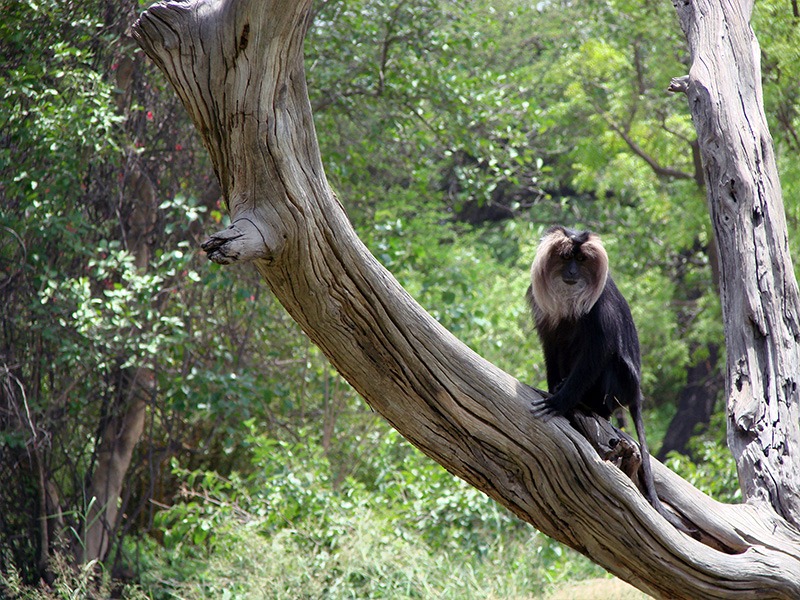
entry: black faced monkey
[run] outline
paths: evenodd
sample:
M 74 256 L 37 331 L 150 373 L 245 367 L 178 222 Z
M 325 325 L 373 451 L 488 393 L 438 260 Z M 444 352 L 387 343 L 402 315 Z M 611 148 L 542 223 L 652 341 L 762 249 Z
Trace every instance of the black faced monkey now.
M 629 407 L 641 448 L 641 474 L 647 500 L 663 515 L 673 522 L 672 516 L 665 512 L 655 492 L 641 412 L 642 398 L 640 387 L 640 351 L 638 337 L 629 306 L 609 274 L 608 257 L 598 235 L 588 231 L 574 231 L 558 225 L 547 230 L 537 250 L 531 269 L 531 283 L 527 295 L 544 352 L 550 397 L 534 411 L 539 418 L 554 414 L 565 415 L 578 406 L 607 419 L 618 406 Z

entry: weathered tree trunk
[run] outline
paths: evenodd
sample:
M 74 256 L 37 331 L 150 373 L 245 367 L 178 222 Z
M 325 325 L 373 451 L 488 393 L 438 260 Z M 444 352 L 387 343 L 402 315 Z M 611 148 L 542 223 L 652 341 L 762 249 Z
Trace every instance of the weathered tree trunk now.
M 800 528 L 800 408 L 798 404 L 800 368 L 800 301 L 788 249 L 787 229 L 772 141 L 763 109 L 759 47 L 749 23 L 753 2 L 745 0 L 679 0 L 674 3 L 691 50 L 692 64 L 685 86 L 700 145 L 713 225 L 721 263 L 721 287 L 727 354 L 728 440 L 736 462 L 744 498 L 751 503 L 763 502 Z
M 542 400 L 536 392 L 474 354 L 419 307 L 359 241 L 325 179 L 305 84 L 302 50 L 311 0 L 192 0 L 157 4 L 144 13 L 134 31 L 139 42 L 173 84 L 207 145 L 231 212 L 232 225 L 203 244 L 211 259 L 221 263 L 252 261 L 286 309 L 369 404 L 422 451 L 548 535 L 571 546 L 644 591 L 664 598 L 800 598 L 800 534 L 767 506 L 726 506 L 713 501 L 655 462 L 656 485 L 664 502 L 696 528 L 703 543 L 672 528 L 649 504 L 621 472 L 605 460 L 561 417 L 542 423 L 531 416 L 530 404 Z

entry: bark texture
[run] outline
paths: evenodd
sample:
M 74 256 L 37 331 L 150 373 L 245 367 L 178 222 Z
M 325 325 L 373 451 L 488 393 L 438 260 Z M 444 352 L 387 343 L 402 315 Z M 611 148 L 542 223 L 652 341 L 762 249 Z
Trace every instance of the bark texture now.
M 787 229 L 772 140 L 763 109 L 759 45 L 749 24 L 753 2 L 738 0 L 678 0 L 674 5 L 690 46 L 692 62 L 685 88 L 700 144 L 712 220 L 721 264 L 721 289 L 727 353 L 727 384 L 728 442 L 736 460 L 743 496 L 748 502 L 767 504 L 794 525 L 800 528 L 800 410 L 798 406 L 800 367 L 800 300 L 788 248 Z
M 600 455 L 564 418 L 543 422 L 532 418 L 530 406 L 542 396 L 476 355 L 429 316 L 363 246 L 326 181 L 313 125 L 304 74 L 302 47 L 311 1 L 196 0 L 159 3 L 145 12 L 134 30 L 138 41 L 174 85 L 207 145 L 231 212 L 232 227 L 211 237 L 203 246 L 211 259 L 221 263 L 251 260 L 286 309 L 369 404 L 422 451 L 547 534 L 571 546 L 644 591 L 663 598 L 800 598 L 800 535 L 766 506 L 725 506 L 706 497 L 657 463 L 653 464 L 660 497 L 700 532 L 705 544 L 672 528 L 646 501 L 627 477 Z

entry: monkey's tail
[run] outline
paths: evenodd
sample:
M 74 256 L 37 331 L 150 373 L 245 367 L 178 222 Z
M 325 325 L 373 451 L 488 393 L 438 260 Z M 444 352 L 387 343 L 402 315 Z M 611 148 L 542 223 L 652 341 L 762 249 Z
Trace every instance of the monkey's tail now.
M 656 491 L 650 461 L 650 454 L 648 449 L 641 410 L 643 400 L 640 396 L 639 402 L 635 402 L 631 404 L 630 409 L 640 447 L 641 456 L 640 477 L 642 481 L 646 498 L 657 512 L 661 515 L 676 528 L 687 533 L 691 534 L 694 530 L 686 525 L 677 515 L 669 511 L 664 507 L 659 498 Z

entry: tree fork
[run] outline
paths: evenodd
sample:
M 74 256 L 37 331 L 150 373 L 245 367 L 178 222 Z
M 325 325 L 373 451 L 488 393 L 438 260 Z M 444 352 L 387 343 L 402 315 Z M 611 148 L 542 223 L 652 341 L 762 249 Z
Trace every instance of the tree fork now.
M 325 178 L 311 114 L 304 73 L 302 46 L 310 15 L 310 1 L 193 0 L 157 4 L 144 13 L 133 31 L 138 41 L 175 87 L 207 146 L 231 213 L 232 227 L 204 243 L 211 259 L 221 263 L 252 261 L 280 302 L 366 401 L 423 452 L 548 535 L 580 551 L 615 574 L 652 595 L 668 598 L 795 598 L 800 596 L 800 534 L 765 506 L 725 506 L 706 497 L 657 462 L 653 464 L 660 497 L 724 552 L 679 533 L 657 514 L 623 473 L 602 459 L 587 441 L 562 417 L 543 422 L 532 418 L 529 407 L 542 396 L 473 353 L 427 314 L 365 248 L 353 230 Z

